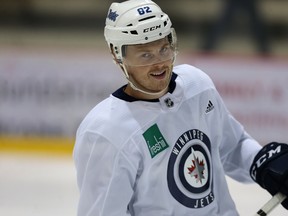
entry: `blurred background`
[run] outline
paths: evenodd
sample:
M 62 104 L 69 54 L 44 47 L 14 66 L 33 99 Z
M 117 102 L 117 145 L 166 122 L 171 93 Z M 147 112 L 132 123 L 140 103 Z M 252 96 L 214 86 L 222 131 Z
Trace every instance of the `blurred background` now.
M 103 35 L 103 30 L 108 9 L 112 1 L 88 0 L 79 1 L 75 0 L 1 0 L 0 15 L 0 215 L 14 216 L 19 215 L 76 215 L 78 193 L 72 153 L 76 129 L 89 110 L 125 82 L 119 69 L 113 63 Z M 211 76 L 229 109 L 246 128 L 262 145 L 273 140 L 288 142 L 288 87 L 288 0 L 180 0 L 176 1 L 166 0 L 155 0 L 170 17 L 177 32 L 180 53 L 177 58 L 177 64 L 186 63 L 197 66 Z M 243 186 L 228 179 L 228 181 L 241 215 L 252 215 L 270 196 L 256 186 Z M 280 206 L 273 215 L 285 215 Z
M 182 41 L 180 45 L 195 52 L 207 51 L 213 51 L 235 53 L 265 53 L 275 55 L 287 55 L 287 36 L 288 32 L 287 28 L 288 22 L 287 12 L 288 2 L 285 0 L 254 0 L 250 1 L 246 0 L 180 0 L 176 2 L 171 0 L 157 0 L 156 2 L 161 5 L 162 9 L 169 14 L 178 33 Z M 97 47 L 103 43 L 103 30 L 107 9 L 113 1 L 87 0 L 78 1 L 76 0 L 64 0 L 60 1 L 52 0 L 2 0 L 0 9 L 1 27 L 1 43 L 7 45 L 21 45 L 25 44 L 34 45 L 64 45 L 86 47 Z

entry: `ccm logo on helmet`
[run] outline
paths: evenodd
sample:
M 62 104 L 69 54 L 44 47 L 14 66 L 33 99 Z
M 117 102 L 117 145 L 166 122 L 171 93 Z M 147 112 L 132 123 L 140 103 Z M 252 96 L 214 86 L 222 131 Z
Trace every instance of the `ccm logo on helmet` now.
M 161 28 L 161 23 L 160 25 L 151 27 L 149 28 L 144 29 L 143 32 L 145 33 L 153 31 Z

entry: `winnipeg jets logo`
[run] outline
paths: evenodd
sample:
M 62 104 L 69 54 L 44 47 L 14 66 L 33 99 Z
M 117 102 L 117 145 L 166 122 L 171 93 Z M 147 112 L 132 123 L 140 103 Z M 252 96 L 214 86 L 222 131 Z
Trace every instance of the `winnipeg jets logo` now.
M 184 132 L 178 139 L 172 149 L 168 164 L 167 173 L 167 177 L 168 187 L 171 194 L 178 202 L 187 207 L 192 208 L 202 208 L 210 204 L 214 201 L 212 167 L 210 150 L 211 152 L 211 145 L 208 136 L 201 131 L 196 129 L 195 129 Z
M 207 176 L 208 176 L 206 167 L 205 166 L 206 162 L 205 158 L 201 152 L 198 152 L 198 154 L 200 155 L 196 156 L 197 153 L 191 147 L 192 153 L 187 159 L 187 161 L 185 164 L 187 167 L 187 172 L 185 176 L 187 180 L 191 183 L 190 184 L 195 186 L 196 187 L 200 187 L 207 182 Z

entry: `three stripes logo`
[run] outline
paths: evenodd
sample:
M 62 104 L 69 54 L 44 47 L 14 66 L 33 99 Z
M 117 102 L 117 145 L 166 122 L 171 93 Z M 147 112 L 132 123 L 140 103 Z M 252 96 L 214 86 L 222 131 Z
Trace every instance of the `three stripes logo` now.
M 210 101 L 212 100 L 209 100 L 208 105 L 205 112 L 206 114 L 213 110 L 214 108 L 214 106 L 212 102 Z

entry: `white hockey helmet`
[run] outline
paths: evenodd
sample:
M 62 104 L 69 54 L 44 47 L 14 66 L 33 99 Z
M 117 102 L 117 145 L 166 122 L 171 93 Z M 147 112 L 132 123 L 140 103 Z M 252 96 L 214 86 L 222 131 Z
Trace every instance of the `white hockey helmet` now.
M 157 4 L 150 0 L 130 0 L 120 3 L 113 2 L 109 9 L 108 14 L 106 19 L 106 23 L 104 31 L 104 35 L 109 47 L 114 53 L 116 57 L 115 61 L 121 63 L 123 58 L 123 51 L 122 47 L 125 45 L 144 44 L 161 39 L 169 35 L 170 39 L 169 40 L 172 45 L 176 47 L 176 41 L 177 41 L 175 32 L 173 28 L 171 28 L 172 24 L 167 14 L 165 14 Z

